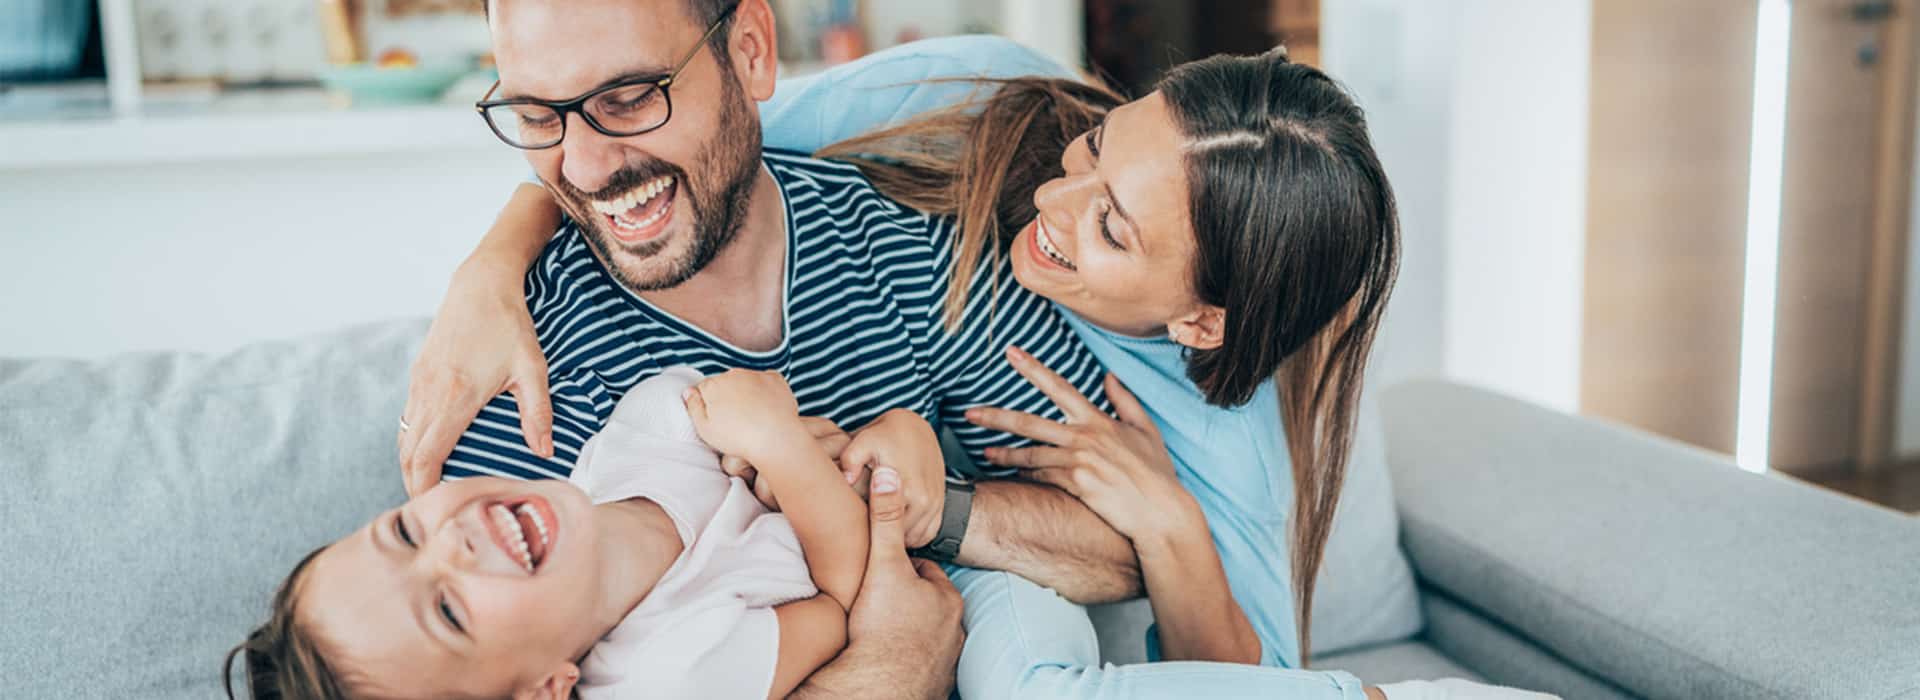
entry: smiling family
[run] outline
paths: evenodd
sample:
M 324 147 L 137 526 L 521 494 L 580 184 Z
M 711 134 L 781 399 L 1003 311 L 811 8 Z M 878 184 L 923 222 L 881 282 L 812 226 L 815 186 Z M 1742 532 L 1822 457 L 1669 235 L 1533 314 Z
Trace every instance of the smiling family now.
M 1399 232 L 1392 195 L 1354 100 L 1318 69 L 1289 63 L 1283 53 L 1204 59 L 1173 69 L 1150 95 L 1128 103 L 1003 40 L 922 42 L 776 87 L 776 23 L 766 0 L 491 0 L 488 15 L 501 81 L 478 107 L 500 139 L 525 151 L 542 185 L 523 185 L 455 281 L 417 361 L 399 438 L 410 501 L 298 563 L 274 599 L 270 618 L 234 650 L 252 697 L 947 697 L 1237 697 L 1304 698 L 1532 696 L 1458 681 L 1367 686 L 1347 672 L 1305 670 L 1313 588 L 1342 484 L 1368 351 L 1395 274 Z M 1147 596 L 1154 663 L 1103 667 L 1083 604 Z M 970 459 L 943 460 L 943 431 Z

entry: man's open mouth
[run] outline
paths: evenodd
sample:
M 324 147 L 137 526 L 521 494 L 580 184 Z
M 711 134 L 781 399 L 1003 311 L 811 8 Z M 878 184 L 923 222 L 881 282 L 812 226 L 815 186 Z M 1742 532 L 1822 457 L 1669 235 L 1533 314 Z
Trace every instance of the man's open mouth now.
M 677 194 L 677 179 L 670 174 L 646 182 L 617 198 L 589 201 L 595 212 L 606 218 L 609 229 L 614 236 L 628 243 L 638 242 L 651 238 L 663 230 L 671 217 L 672 205 Z
M 518 502 L 494 502 L 485 508 L 489 532 L 497 547 L 531 574 L 535 573 L 551 551 L 554 536 L 557 532 L 554 513 L 544 499 L 534 496 Z

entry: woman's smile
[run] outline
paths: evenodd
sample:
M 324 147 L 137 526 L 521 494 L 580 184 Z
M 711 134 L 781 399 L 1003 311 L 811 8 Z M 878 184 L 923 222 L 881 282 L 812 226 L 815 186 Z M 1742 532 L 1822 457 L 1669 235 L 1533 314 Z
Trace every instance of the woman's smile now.
M 1069 271 L 1078 271 L 1073 261 L 1063 253 L 1051 230 L 1042 219 L 1036 219 L 1031 228 L 1030 244 L 1036 254 L 1036 260 Z

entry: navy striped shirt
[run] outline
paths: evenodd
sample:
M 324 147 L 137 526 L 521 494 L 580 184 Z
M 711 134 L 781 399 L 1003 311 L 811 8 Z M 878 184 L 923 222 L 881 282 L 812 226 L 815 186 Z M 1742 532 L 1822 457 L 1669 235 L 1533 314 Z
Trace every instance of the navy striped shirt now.
M 1105 408 L 1100 366 L 1049 303 L 1015 284 L 1004 260 L 997 271 L 983 264 L 973 277 L 963 324 L 950 333 L 942 321 L 957 231 L 950 218 L 928 216 L 884 198 L 854 167 L 769 149 L 763 160 L 783 196 L 787 218 L 786 332 L 778 347 L 766 352 L 744 351 L 650 304 L 613 280 L 572 223 L 561 229 L 528 272 L 527 296 L 539 343 L 548 360 L 554 415 L 554 458 L 539 458 L 524 446 L 515 400 L 505 393 L 490 401 L 459 441 L 444 469 L 449 479 L 479 474 L 519 478 L 565 478 L 586 440 L 599 430 L 628 388 L 668 367 L 686 364 L 710 375 L 735 367 L 778 371 L 789 380 L 803 414 L 824 417 L 852 432 L 891 408 L 907 408 L 952 431 L 977 465 L 985 447 L 1023 443 L 1020 438 L 971 426 L 962 415 L 967 408 L 986 404 L 1060 419 L 1058 408 L 1010 367 L 1001 351 L 1010 344 L 1027 350 Z

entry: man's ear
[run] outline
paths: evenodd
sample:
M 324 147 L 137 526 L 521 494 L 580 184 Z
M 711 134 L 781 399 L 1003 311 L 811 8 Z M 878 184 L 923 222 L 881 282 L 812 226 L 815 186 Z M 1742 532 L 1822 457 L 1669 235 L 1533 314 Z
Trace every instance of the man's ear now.
M 578 667 L 569 662 L 564 662 L 536 685 L 520 689 L 513 694 L 514 700 L 568 700 L 575 685 L 579 679 L 580 673 Z
M 1220 306 L 1204 305 L 1198 309 L 1169 323 L 1168 326 L 1170 338 L 1178 344 L 1198 350 L 1215 350 L 1223 344 L 1225 316 L 1225 311 Z
M 778 43 L 775 17 L 767 0 L 740 0 L 731 22 L 728 50 L 732 63 L 750 98 L 756 101 L 765 101 L 772 96 L 778 76 Z

